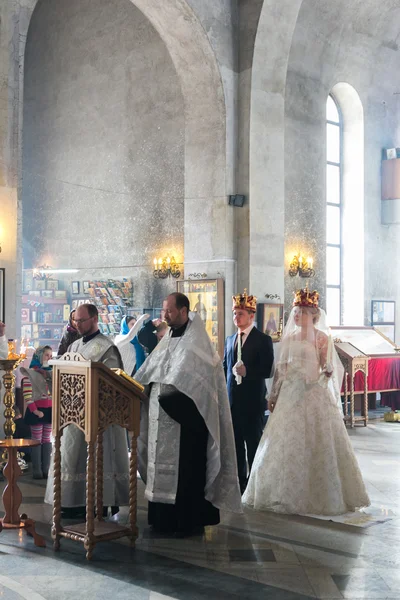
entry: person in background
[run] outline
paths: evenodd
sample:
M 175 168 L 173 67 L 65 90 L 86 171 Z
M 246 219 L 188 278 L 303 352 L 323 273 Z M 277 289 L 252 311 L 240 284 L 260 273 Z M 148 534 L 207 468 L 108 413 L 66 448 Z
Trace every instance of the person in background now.
M 14 420 L 16 428 L 12 438 L 17 439 L 30 439 L 31 435 L 31 431 L 29 425 L 26 424 L 24 418 L 23 418 L 19 409 L 15 404 L 14 406 L 14 414 L 15 412 Z M 27 454 L 26 450 L 29 450 L 24 448 L 24 453 Z
M 23 400 L 26 405 L 26 410 L 24 420 L 26 424 L 30 426 L 31 434 L 31 438 L 39 440 L 41 445 L 32 448 L 31 451 L 33 474 L 33 479 L 47 479 L 48 475 L 51 453 L 52 409 L 52 399 L 51 395 L 52 381 L 52 367 L 48 365 L 48 361 L 52 358 L 52 348 L 49 346 L 44 346 L 36 349 L 35 353 L 28 369 L 22 367 L 20 370 L 23 377 L 21 384 Z
M 168 324 L 164 321 L 158 318 L 153 320 L 149 320 L 142 328 L 139 332 L 137 336 L 140 344 L 144 347 L 149 355 L 168 331 Z
M 87 446 L 83 432 L 74 425 L 68 425 L 63 431 L 61 439 L 61 500 L 63 517 L 76 518 L 85 515 L 86 495 L 86 478 Z M 126 440 L 126 431 L 118 425 L 111 425 L 105 430 L 103 438 L 103 449 L 104 469 L 103 473 L 104 489 L 104 514 L 107 515 L 107 507 L 111 506 L 112 515 L 117 513 L 120 505 L 129 505 L 129 465 L 128 448 Z M 110 368 L 123 368 L 120 352 L 109 337 L 100 333 L 98 325 L 98 308 L 90 303 L 78 307 L 74 316 L 77 329 L 81 337 L 68 348 L 68 352 L 81 354 L 84 359 L 102 363 Z M 45 502 L 49 504 L 53 504 L 54 463 L 52 462 L 46 487 Z
M 8 344 L 7 339 L 5 335 L 5 325 L 1 320 L 0 323 L 0 359 L 6 359 L 8 355 Z
M 68 324 L 65 326 L 61 340 L 57 352 L 57 356 L 61 356 L 66 353 L 69 346 L 74 342 L 81 337 L 75 326 L 74 321 L 74 315 L 76 311 L 74 308 L 70 313 Z
M 127 374 L 132 376 L 138 370 L 145 360 L 145 354 L 142 345 L 138 342 L 137 333 L 146 319 L 150 316 L 146 314 L 136 320 L 134 316 L 126 316 L 122 318 L 120 334 L 115 337 L 114 342 L 120 352 L 123 363 L 124 370 Z

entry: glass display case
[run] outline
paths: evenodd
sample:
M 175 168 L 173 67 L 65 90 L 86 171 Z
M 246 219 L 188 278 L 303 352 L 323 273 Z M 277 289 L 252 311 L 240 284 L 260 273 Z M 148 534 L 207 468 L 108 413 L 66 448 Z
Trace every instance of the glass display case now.
M 396 345 L 377 328 L 373 327 L 348 327 L 342 326 L 340 327 L 332 327 L 331 329 L 334 340 L 339 339 L 343 342 L 349 342 L 363 353 L 371 356 L 394 355 L 398 353 Z
M 208 334 L 214 347 L 222 360 L 224 351 L 224 343 L 225 339 L 224 332 L 224 279 L 216 279 L 192 280 L 177 281 L 177 291 L 183 293 L 189 298 L 191 311 L 198 312 L 205 325 Z

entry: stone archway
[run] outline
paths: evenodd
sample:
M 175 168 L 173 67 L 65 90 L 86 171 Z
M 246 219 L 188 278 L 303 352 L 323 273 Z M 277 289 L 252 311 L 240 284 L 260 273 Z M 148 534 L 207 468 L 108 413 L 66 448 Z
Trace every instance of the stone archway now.
M 219 273 L 226 277 L 227 299 L 234 289 L 235 269 L 232 211 L 227 207 L 226 190 L 226 127 L 224 91 L 216 59 L 206 34 L 193 11 L 184 0 L 176 0 L 166 3 L 160 0 L 130 0 L 143 14 L 160 35 L 173 62 L 180 82 L 184 101 L 185 132 L 184 137 L 185 190 L 184 207 L 184 258 L 186 274 L 192 271 L 206 272 L 212 277 Z M 31 17 L 38 0 L 31 0 L 29 8 L 25 8 L 25 13 L 20 25 L 22 29 L 19 56 L 24 56 L 24 45 Z M 22 97 L 23 81 L 23 57 L 19 65 L 21 70 L 19 96 Z M 20 134 L 22 129 L 20 120 Z

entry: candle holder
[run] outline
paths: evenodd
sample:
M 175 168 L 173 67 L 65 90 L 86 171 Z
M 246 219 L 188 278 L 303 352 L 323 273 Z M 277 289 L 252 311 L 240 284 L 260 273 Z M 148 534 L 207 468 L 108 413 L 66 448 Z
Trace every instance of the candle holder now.
M 15 382 L 15 376 L 14 372 L 20 363 L 25 359 L 25 355 L 15 355 L 18 357 L 0 360 L 0 370 L 5 372 L 4 373 L 2 378 L 5 391 L 6 389 L 3 402 L 5 407 L 4 414 L 5 419 L 4 428 L 4 432 L 6 439 L 12 439 L 16 428 L 14 420 L 15 416 L 15 412 L 14 408 L 15 402 L 14 390 Z M 5 451 L 2 456 L 0 462 L 0 468 L 2 469 L 7 462 L 7 451 Z M 20 453 L 18 457 L 19 466 L 24 470 L 27 466 Z

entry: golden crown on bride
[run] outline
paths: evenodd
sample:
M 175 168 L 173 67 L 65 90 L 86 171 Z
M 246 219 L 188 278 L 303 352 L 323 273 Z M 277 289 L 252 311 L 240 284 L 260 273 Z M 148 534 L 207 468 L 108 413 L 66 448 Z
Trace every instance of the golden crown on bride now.
M 247 295 L 247 290 L 245 287 L 243 294 L 232 295 L 233 302 L 232 311 L 242 309 L 253 312 L 256 312 L 257 297 L 252 295 Z
M 293 306 L 308 307 L 318 308 L 319 294 L 316 290 L 312 291 L 307 288 L 296 290 L 294 293 L 294 297 Z

